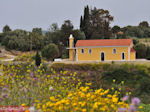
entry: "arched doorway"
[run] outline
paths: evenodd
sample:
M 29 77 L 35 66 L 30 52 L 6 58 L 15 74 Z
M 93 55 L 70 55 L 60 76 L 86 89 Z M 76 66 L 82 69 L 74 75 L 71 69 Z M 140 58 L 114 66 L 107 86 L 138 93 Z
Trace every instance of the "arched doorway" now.
M 125 60 L 125 53 L 122 53 L 122 60 Z
M 101 61 L 105 61 L 105 56 L 104 52 L 101 52 Z

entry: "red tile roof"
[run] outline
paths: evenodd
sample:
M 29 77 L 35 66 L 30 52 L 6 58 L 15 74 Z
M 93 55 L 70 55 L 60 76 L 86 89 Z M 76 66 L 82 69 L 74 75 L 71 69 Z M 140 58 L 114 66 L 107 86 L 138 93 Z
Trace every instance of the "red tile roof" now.
M 136 52 L 134 48 L 131 48 L 130 52 Z
M 132 39 L 99 39 L 95 40 L 78 40 L 76 44 L 76 47 L 91 46 L 128 46 L 132 44 Z

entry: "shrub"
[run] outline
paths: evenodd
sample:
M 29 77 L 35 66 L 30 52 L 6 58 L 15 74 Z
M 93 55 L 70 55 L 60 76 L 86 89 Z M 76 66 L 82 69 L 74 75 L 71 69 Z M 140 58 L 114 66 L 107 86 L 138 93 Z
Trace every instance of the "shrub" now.
M 143 107 L 140 112 L 150 112 L 150 104 L 142 104 Z
M 135 49 L 137 53 L 137 58 L 146 58 L 146 56 L 147 48 L 145 44 L 140 43 L 136 45 L 135 48 Z
M 40 66 L 41 62 L 41 58 L 39 52 L 37 51 L 35 58 L 35 62 L 36 66 Z
M 59 53 L 59 50 L 57 45 L 53 44 L 50 44 L 48 45 L 43 48 L 41 54 L 42 52 L 42 56 L 49 60 L 53 60 L 54 58 L 58 57 Z

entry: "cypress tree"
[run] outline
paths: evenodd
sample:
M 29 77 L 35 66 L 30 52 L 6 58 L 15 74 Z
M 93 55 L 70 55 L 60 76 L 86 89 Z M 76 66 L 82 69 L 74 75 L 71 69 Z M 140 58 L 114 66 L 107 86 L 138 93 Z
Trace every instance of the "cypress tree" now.
M 84 19 L 85 21 L 89 21 L 89 9 L 88 5 L 87 5 L 84 10 Z
M 83 31 L 83 19 L 81 15 L 80 22 L 80 30 Z
M 89 31 L 90 25 L 90 14 L 88 4 L 84 9 L 84 17 L 82 22 L 83 28 L 82 29 L 84 32 L 87 39 L 90 39 L 90 29 Z
M 35 58 L 35 62 L 36 66 L 40 66 L 41 62 L 41 57 L 38 51 L 37 52 Z

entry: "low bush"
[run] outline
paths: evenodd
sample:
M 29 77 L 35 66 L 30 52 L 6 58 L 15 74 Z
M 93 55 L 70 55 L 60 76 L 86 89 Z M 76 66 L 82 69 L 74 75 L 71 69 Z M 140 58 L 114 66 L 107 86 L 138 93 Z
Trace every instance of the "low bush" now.
M 57 45 L 53 44 L 49 44 L 43 48 L 41 52 L 43 57 L 44 57 L 49 60 L 53 60 L 53 59 L 58 57 L 59 55 L 59 50 Z

